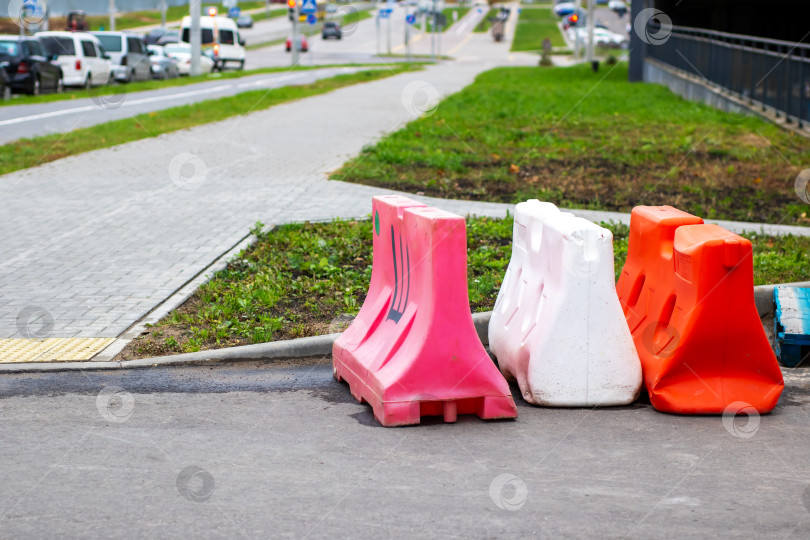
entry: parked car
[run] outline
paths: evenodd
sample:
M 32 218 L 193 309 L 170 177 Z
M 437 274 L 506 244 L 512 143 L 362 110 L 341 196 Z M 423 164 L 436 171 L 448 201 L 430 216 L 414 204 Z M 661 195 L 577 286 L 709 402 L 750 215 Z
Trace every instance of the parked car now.
M 556 16 L 561 17 L 570 15 L 575 12 L 576 8 L 575 4 L 570 2 L 563 2 L 554 6 L 553 11 Z
M 191 45 L 184 43 L 164 45 L 164 50 L 167 55 L 176 61 L 179 75 L 189 75 L 191 66 Z M 202 73 L 208 73 L 213 72 L 215 68 L 215 64 L 212 58 L 203 54 L 200 59 L 200 67 Z
M 162 46 L 154 45 L 147 45 L 148 53 L 152 67 L 152 77 L 158 79 L 178 78 L 179 72 L 177 62 L 174 58 L 168 56 Z
M 124 82 L 130 82 L 134 80 L 146 80 L 150 78 L 151 70 L 151 63 L 147 54 L 146 43 L 143 37 L 132 33 L 107 31 L 109 32 L 93 32 L 107 53 L 111 57 L 113 78 L 117 81 Z
M 0 62 L 0 95 L 4 101 L 10 99 L 12 95 L 12 91 L 9 77 L 5 69 L 8 64 L 7 62 Z
M 111 63 L 110 56 L 106 53 L 98 40 L 94 35 L 85 32 L 47 31 L 38 33 L 37 37 L 50 57 L 54 57 L 62 70 L 63 84 L 69 86 L 90 88 L 96 86 L 107 84 L 111 78 Z
M 241 14 L 236 20 L 237 28 L 252 28 L 254 23 L 252 16 L 249 14 Z
M 168 32 L 168 30 L 164 28 L 154 28 L 144 35 L 147 45 L 153 45 L 158 43 L 158 40 Z
M 162 46 L 173 43 L 180 43 L 180 35 L 179 31 L 175 30 L 168 30 L 159 38 L 156 44 Z
M 342 39 L 342 31 L 340 26 L 337 22 L 331 21 L 327 21 L 323 23 L 322 34 L 322 39 L 335 38 L 339 40 Z
M 567 30 L 573 27 L 584 27 L 587 23 L 587 14 L 584 10 L 576 11 L 570 15 L 564 18 L 563 23 L 563 29 Z
M 617 48 L 622 46 L 627 40 L 624 36 L 610 31 L 604 28 L 594 28 L 594 43 L 601 47 Z M 588 32 L 587 28 L 572 28 L 569 32 L 569 37 L 572 41 L 575 40 L 578 35 L 581 42 L 586 42 L 588 38 Z
M 297 41 L 296 45 L 298 51 L 303 52 L 308 52 L 308 43 L 305 36 L 301 35 L 297 35 Z M 285 47 L 287 52 L 290 52 L 292 48 L 292 38 L 288 37 L 286 41 Z
M 6 64 L 5 70 L 9 79 L 9 86 L 13 92 L 22 92 L 38 96 L 43 91 L 61 92 L 63 90 L 62 73 L 60 66 L 52 62 L 53 58 L 48 56 L 39 40 L 33 37 L 22 37 L 14 35 L 0 35 L 0 62 Z
M 235 22 L 230 17 L 214 16 L 200 16 L 201 42 L 204 48 L 210 49 L 216 68 L 221 70 L 228 63 L 237 63 L 240 69 L 244 68 L 245 57 L 244 40 L 240 36 Z M 181 24 L 181 42 L 190 44 L 190 33 L 191 17 L 185 16 Z
M 623 17 L 628 10 L 627 5 L 623 1 L 619 0 L 610 0 L 608 3 L 608 8 L 616 13 L 619 17 Z
M 89 31 L 89 25 L 86 21 L 86 13 L 81 10 L 73 10 L 68 13 L 66 20 L 66 31 Z

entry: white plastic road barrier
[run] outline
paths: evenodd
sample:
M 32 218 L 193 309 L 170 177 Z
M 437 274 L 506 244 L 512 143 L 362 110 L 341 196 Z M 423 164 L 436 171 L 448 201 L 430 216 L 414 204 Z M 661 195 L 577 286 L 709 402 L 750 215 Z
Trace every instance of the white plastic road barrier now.
M 638 397 L 642 380 L 641 364 L 615 290 L 612 236 L 610 231 L 586 220 L 558 210 L 553 204 L 530 200 L 517 205 L 513 233 L 513 254 L 489 324 L 489 345 L 505 376 L 517 381 L 525 400 L 533 404 L 552 406 L 605 406 L 629 404 Z

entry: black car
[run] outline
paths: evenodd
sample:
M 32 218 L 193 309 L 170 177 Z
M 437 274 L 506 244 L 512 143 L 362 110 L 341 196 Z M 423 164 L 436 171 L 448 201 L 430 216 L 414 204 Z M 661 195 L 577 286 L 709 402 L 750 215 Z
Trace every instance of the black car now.
M 5 68 L 12 91 L 37 95 L 44 91 L 61 92 L 63 87 L 61 68 L 53 62 L 54 58 L 49 56 L 37 38 L 6 35 L 0 37 L 0 63 L 7 63 Z
M 0 62 L 0 98 L 4 101 L 10 99 L 12 93 L 9 78 L 5 69 L 7 63 L 3 62 Z
M 332 21 L 324 22 L 322 30 L 322 39 L 327 39 L 333 37 L 339 40 L 342 39 L 342 31 L 338 23 Z
M 162 28 L 156 28 L 151 30 L 145 35 L 145 39 L 148 45 L 153 45 L 157 44 L 160 38 L 164 36 L 167 32 L 167 30 Z

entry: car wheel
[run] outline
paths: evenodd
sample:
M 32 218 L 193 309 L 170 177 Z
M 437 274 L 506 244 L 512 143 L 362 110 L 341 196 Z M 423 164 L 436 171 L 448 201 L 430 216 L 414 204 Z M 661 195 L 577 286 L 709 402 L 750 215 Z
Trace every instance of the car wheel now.
M 39 96 L 41 92 L 41 85 L 39 77 L 37 77 L 39 76 L 35 77 L 32 89 L 32 95 L 37 96 Z
M 244 68 L 244 60 L 241 60 L 239 66 L 239 70 L 243 70 Z

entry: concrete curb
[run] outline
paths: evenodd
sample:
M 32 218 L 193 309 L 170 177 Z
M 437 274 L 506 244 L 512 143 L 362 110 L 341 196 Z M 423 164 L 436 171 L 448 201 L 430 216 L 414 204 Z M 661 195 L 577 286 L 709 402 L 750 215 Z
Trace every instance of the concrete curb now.
M 755 302 L 761 318 L 769 315 L 773 315 L 774 306 L 773 305 L 773 291 L 775 286 L 788 286 L 806 288 L 810 288 L 810 281 L 803 282 L 799 282 L 767 285 L 755 286 L 754 289 Z
M 336 333 L 325 335 L 219 349 L 159 357 L 120 361 L 98 361 L 0 364 L 0 373 L 50 372 L 55 371 L 84 371 L 147 368 L 156 366 L 191 365 L 225 362 L 234 362 L 256 360 L 285 359 L 330 355 L 333 343 L 340 334 Z M 473 314 L 473 319 L 478 336 L 484 344 L 488 344 L 487 333 L 491 312 Z
M 124 361 L 104 361 L 68 362 L 0 364 L 0 373 L 50 372 L 55 371 L 86 371 L 145 368 L 159 366 L 186 365 L 196 365 L 210 363 L 233 362 L 257 360 L 288 359 L 330 355 L 333 343 L 340 334 L 331 334 L 280 341 L 166 356 Z M 754 298 L 760 317 L 766 317 L 773 313 L 773 288 L 778 285 L 810 287 L 810 281 L 804 282 L 758 286 L 754 287 Z M 479 338 L 484 345 L 488 345 L 488 326 L 492 312 L 473 313 L 472 318 Z

